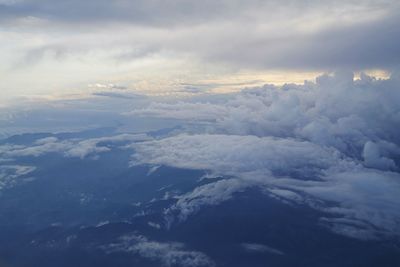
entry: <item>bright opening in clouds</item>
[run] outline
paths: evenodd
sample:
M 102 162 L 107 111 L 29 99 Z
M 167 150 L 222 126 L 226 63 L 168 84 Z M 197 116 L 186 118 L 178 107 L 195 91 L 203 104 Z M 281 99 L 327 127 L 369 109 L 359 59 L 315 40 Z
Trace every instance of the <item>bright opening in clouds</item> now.
M 0 0 L 0 266 L 144 266 L 216 266 L 242 267 L 253 266 L 400 266 L 400 21 L 400 3 L 394 0 L 336 1 L 218 0 L 214 1 L 104 0 Z

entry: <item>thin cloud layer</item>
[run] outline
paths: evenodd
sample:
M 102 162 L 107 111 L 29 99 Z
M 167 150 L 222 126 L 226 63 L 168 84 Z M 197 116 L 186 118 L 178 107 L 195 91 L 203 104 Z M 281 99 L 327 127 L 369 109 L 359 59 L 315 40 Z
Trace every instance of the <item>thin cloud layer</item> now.
M 339 153 L 335 150 L 321 147 L 312 143 L 287 139 L 282 139 L 266 137 L 227 135 L 213 135 L 206 134 L 202 135 L 180 135 L 155 141 L 143 142 L 133 145 L 137 154 L 133 155 L 135 164 L 148 163 L 156 165 L 163 164 L 180 168 L 208 169 L 211 165 L 213 170 L 226 174 L 235 174 L 257 170 L 265 172 L 270 172 L 277 175 L 285 175 L 289 173 L 302 172 L 318 172 L 334 165 L 340 165 L 341 161 Z M 285 166 L 286 170 L 281 167 Z
M 121 143 L 150 140 L 152 138 L 144 134 L 122 134 L 117 136 L 95 138 L 82 140 L 78 139 L 59 140 L 55 137 L 49 137 L 37 140 L 32 146 L 16 145 L 10 145 L 8 144 L 0 146 L 0 155 L 4 158 L 13 159 L 17 157 L 25 157 L 30 156 L 37 157 L 49 153 L 59 153 L 63 154 L 67 157 L 77 157 L 82 159 L 91 156 L 95 158 L 99 153 L 110 151 L 111 149 L 104 144 L 111 143 Z

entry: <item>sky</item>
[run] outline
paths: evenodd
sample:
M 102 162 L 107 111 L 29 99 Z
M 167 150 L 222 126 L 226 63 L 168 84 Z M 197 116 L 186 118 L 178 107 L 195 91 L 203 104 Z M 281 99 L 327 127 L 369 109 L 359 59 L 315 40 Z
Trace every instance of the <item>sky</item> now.
M 384 78 L 396 70 L 400 61 L 400 2 L 392 0 L 339 1 L 247 0 L 210 0 L 200 1 L 178 0 L 165 1 L 157 0 L 118 0 L 114 1 L 98 0 L 81 1 L 77 0 L 54 1 L 48 0 L 0 0 L 0 102 L 3 106 L 8 100 L 20 97 L 45 96 L 57 97 L 89 94 L 98 89 L 124 89 L 142 94 L 157 95 L 206 92 L 232 92 L 244 87 L 259 86 L 266 84 L 301 83 L 305 80 L 312 80 L 322 73 L 343 70 L 355 72 L 356 76 L 362 71 Z

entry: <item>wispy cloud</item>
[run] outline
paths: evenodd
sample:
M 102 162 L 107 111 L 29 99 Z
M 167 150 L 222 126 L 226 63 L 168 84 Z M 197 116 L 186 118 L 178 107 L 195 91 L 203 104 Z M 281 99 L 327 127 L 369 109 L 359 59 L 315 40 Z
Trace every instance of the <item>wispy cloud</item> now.
M 174 266 L 193 267 L 207 266 L 208 267 L 215 266 L 215 264 L 208 256 L 201 252 L 188 250 L 184 244 L 176 242 L 159 242 L 150 240 L 141 235 L 130 234 L 130 235 L 122 236 L 119 241 L 103 247 L 108 253 L 119 252 L 124 252 L 136 254 L 153 261 L 160 262 L 163 266 L 170 267 Z
M 69 157 L 77 157 L 82 159 L 91 156 L 95 158 L 99 153 L 106 152 L 112 150 L 105 144 L 112 143 L 131 143 L 137 141 L 146 141 L 152 138 L 145 134 L 121 134 L 115 136 L 86 139 L 75 139 L 59 140 L 55 137 L 49 137 L 37 140 L 33 145 L 29 146 L 20 145 L 16 146 L 4 145 L 0 147 L 0 155 L 5 158 L 11 158 L 31 156 L 36 157 L 50 153 L 59 153 Z

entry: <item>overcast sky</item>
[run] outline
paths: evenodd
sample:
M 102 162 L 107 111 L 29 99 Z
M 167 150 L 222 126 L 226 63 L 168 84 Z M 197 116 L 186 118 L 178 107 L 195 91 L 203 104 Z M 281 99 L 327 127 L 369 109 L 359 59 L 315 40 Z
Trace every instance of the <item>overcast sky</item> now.
M 183 90 L 208 90 L 266 83 L 298 82 L 315 77 L 318 73 L 339 70 L 361 71 L 366 70 L 378 70 L 390 72 L 397 68 L 400 58 L 400 2 L 371 0 L 360 1 L 274 0 L 205 0 L 201 1 L 181 0 L 162 1 L 158 0 L 85 0 L 0 0 L 0 95 L 2 99 L 19 95 L 85 93 L 97 86 L 132 89 L 140 92 L 165 93 Z

